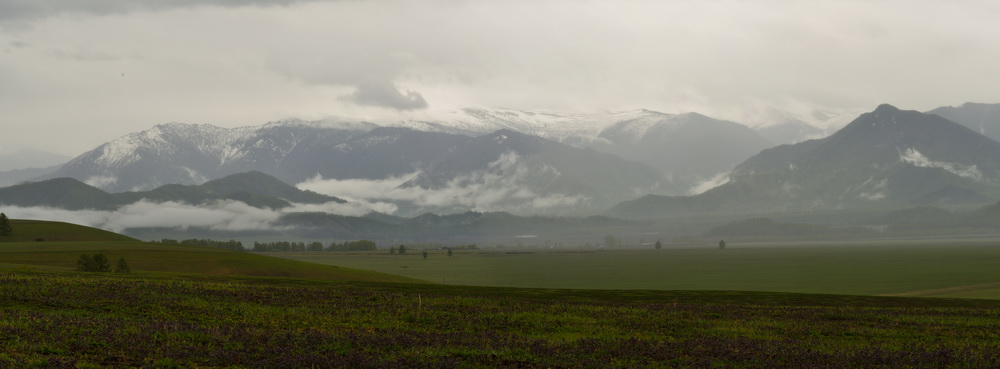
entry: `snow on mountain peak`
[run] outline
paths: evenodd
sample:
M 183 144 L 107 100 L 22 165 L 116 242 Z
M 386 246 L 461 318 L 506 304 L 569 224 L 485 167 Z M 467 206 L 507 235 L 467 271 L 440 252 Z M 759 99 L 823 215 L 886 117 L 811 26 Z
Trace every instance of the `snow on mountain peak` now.
M 673 115 L 644 109 L 628 111 L 591 114 L 569 113 L 538 112 L 510 109 L 464 108 L 436 114 L 432 119 L 409 119 L 386 123 L 386 125 L 405 127 L 417 130 L 425 130 L 474 135 L 483 135 L 505 129 L 526 134 L 569 143 L 594 141 L 605 130 L 623 122 L 633 122 L 646 128 Z

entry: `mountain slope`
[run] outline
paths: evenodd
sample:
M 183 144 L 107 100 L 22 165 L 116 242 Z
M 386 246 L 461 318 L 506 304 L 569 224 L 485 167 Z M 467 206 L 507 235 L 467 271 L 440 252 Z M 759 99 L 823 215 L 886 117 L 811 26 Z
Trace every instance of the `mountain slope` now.
M 697 197 L 684 199 L 678 198 L 652 197 L 621 204 L 615 210 L 615 214 L 643 211 L 648 215 L 667 214 L 685 207 L 702 211 L 810 210 L 891 206 L 895 207 L 979 203 L 1000 197 L 1000 144 L 965 127 L 936 115 L 900 110 L 889 105 L 882 105 L 872 112 L 864 114 L 830 137 L 768 149 L 737 166 L 729 176 L 729 182 Z
M 981 134 L 991 138 L 996 141 L 1000 141 L 1000 104 L 966 103 L 958 107 L 943 107 L 937 108 L 928 112 L 930 114 L 935 114 L 957 123 L 961 124 Z

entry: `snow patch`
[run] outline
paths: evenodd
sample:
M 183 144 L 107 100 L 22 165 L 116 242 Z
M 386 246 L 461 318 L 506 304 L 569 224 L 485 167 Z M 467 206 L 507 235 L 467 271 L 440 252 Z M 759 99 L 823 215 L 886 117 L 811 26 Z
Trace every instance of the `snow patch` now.
M 961 164 L 938 161 L 931 160 L 915 149 L 909 147 L 906 151 L 900 154 L 900 160 L 905 163 L 913 165 L 917 167 L 936 168 L 942 169 L 964 178 L 968 178 L 977 181 L 983 180 L 983 175 L 976 165 L 966 166 Z

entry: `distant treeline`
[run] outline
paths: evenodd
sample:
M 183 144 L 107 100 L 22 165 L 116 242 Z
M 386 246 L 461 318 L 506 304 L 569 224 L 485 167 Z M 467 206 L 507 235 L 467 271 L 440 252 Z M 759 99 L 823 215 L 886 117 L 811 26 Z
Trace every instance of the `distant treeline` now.
M 833 227 L 822 225 L 799 223 L 780 223 L 767 218 L 758 217 L 729 223 L 724 225 L 711 228 L 706 232 L 706 236 L 727 237 L 737 237 L 767 239 L 790 237 L 822 238 L 846 238 L 870 235 L 876 233 L 872 229 L 858 226 L 844 227 Z
M 246 251 L 241 242 L 235 240 L 223 241 L 219 241 L 207 239 L 188 239 L 179 241 L 172 239 L 162 239 L 159 243 L 166 244 L 176 244 L 194 246 L 211 247 L 239 251 Z
M 375 241 L 365 240 L 360 240 L 356 241 L 346 241 L 342 243 L 333 242 L 327 246 L 320 242 L 304 243 L 306 242 L 289 242 L 285 241 L 261 243 L 262 242 L 254 242 L 253 251 L 258 252 L 302 251 L 375 251 L 377 248 Z

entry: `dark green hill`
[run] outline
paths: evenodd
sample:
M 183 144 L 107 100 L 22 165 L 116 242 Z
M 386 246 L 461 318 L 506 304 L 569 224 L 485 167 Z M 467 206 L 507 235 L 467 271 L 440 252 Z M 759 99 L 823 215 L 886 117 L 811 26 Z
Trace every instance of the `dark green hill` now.
M 190 204 L 203 204 L 218 200 L 232 200 L 241 201 L 253 207 L 278 209 L 290 206 L 289 202 L 271 196 L 239 191 L 220 193 L 209 191 L 199 186 L 190 186 L 174 184 L 169 184 L 150 191 L 117 193 L 112 195 L 120 204 L 128 204 L 143 200 L 158 202 L 174 201 Z
M 200 185 L 193 186 L 174 184 L 165 185 L 149 191 L 115 193 L 111 194 L 71 178 L 58 178 L 39 182 L 27 183 L 0 189 L 0 204 L 29 207 L 44 206 L 75 210 L 87 209 L 110 210 L 145 199 L 154 202 L 162 202 L 173 201 L 197 205 L 219 200 L 232 200 L 241 201 L 254 207 L 278 209 L 290 206 L 290 202 L 317 204 L 331 202 L 343 203 L 347 201 L 335 197 L 323 195 L 310 191 L 302 191 L 275 178 L 260 172 L 248 172 L 232 175 Z
M 109 210 L 117 207 L 117 202 L 114 197 L 103 191 L 71 178 L 57 178 L 38 182 L 25 183 L 4 188 L 0 188 L 0 204 L 29 207 L 40 206 L 56 207 L 71 210 L 93 209 L 104 210 Z
M 317 204 L 330 202 L 345 203 L 343 199 L 320 194 L 310 191 L 303 191 L 276 178 L 258 171 L 251 171 L 243 173 L 235 174 L 219 179 L 207 182 L 196 187 L 209 193 L 224 196 L 243 196 L 241 194 L 253 194 L 273 197 L 291 202 Z

